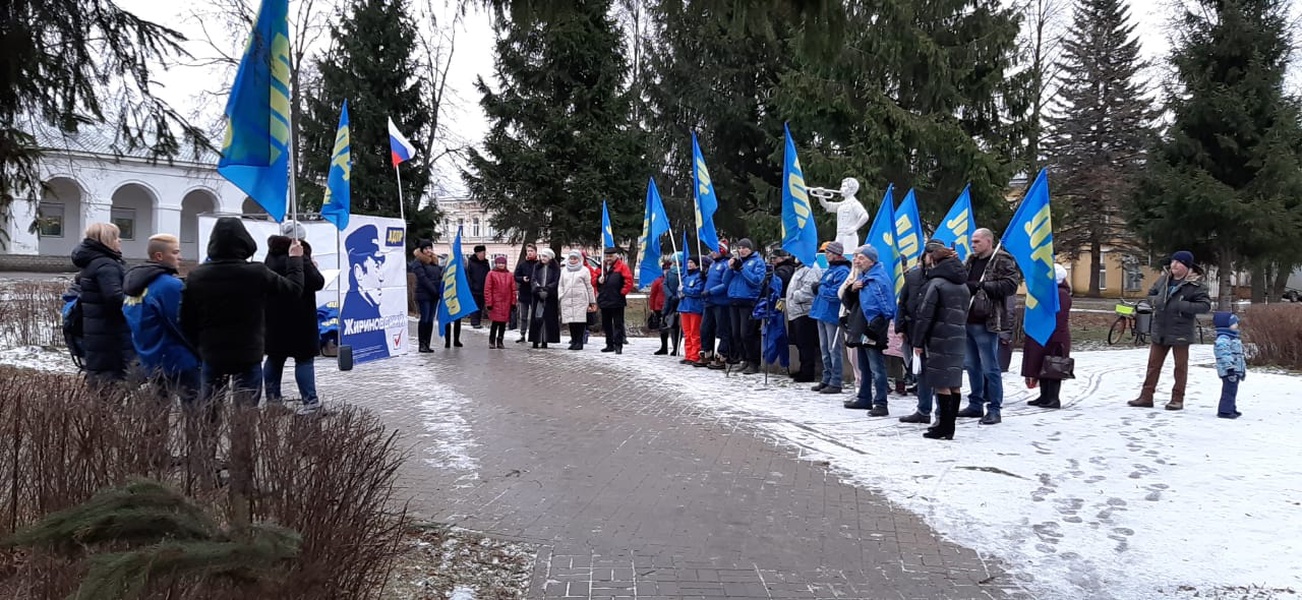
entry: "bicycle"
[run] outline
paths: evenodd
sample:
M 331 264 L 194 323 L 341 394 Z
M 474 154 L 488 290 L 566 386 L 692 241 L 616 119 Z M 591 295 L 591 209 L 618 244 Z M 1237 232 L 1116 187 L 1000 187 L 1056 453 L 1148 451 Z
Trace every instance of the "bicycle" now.
M 1107 338 L 1108 345 L 1114 345 L 1125 339 L 1128 330 L 1133 344 L 1139 346 L 1147 343 L 1149 335 L 1146 326 L 1142 332 L 1139 323 L 1139 314 L 1149 315 L 1148 303 L 1144 301 L 1128 302 L 1123 299 L 1114 308 L 1117 318 L 1110 327 Z

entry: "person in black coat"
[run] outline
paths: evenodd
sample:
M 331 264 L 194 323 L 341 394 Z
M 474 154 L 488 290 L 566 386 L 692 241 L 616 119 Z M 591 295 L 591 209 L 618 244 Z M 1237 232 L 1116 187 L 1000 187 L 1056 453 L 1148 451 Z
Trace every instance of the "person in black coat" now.
M 935 439 L 952 439 L 959 410 L 967 340 L 966 326 L 971 295 L 966 284 L 967 272 L 954 251 L 941 242 L 933 240 L 926 245 L 924 259 L 927 265 L 926 278 L 927 282 L 918 309 L 910 326 L 910 341 L 916 355 L 923 360 L 923 376 L 933 388 L 937 402 L 937 425 L 924 433 L 924 437 Z
M 919 263 L 904 273 L 904 284 L 899 296 L 895 324 L 896 331 L 902 336 L 903 340 L 901 349 L 906 366 L 906 370 L 911 372 L 916 386 L 917 406 L 915 412 L 900 418 L 900 422 L 926 424 L 930 422 L 933 404 L 933 394 L 930 386 L 925 377 L 925 359 L 915 357 L 911 343 L 911 331 L 927 285 L 925 259 L 920 255 Z
M 525 259 L 519 262 L 514 269 L 514 277 L 516 285 L 518 298 L 517 311 L 517 319 L 520 335 L 515 343 L 524 343 L 528 337 L 529 325 L 533 317 L 534 303 L 531 282 L 532 274 L 538 262 L 537 246 L 528 243 L 525 247 Z
M 122 311 L 126 266 L 121 254 L 120 233 L 118 227 L 110 223 L 94 223 L 87 228 L 84 239 L 71 253 L 72 263 L 80 269 L 76 281 L 80 289 L 80 302 L 83 312 L 84 366 L 88 382 L 95 386 L 102 386 L 125 380 L 129 368 L 136 358 L 129 327 Z
M 470 315 L 472 328 L 478 329 L 483 327 L 481 323 L 484 306 L 484 288 L 487 277 L 492 268 L 490 262 L 486 256 L 486 245 L 476 245 L 473 250 L 474 254 L 467 259 L 465 268 L 468 282 L 473 297 L 479 309 Z
M 416 277 L 416 286 L 415 295 L 420 314 L 418 326 L 418 352 L 427 353 L 434 351 L 430 347 L 437 317 L 437 306 L 442 294 L 442 278 L 443 270 L 434 253 L 432 240 L 421 239 L 414 251 L 414 259 L 408 264 L 408 269 Z
M 324 278 L 311 258 L 311 246 L 302 239 L 302 267 L 303 289 L 293 301 L 268 303 L 265 308 L 266 327 L 264 377 L 267 401 L 282 402 L 281 383 L 286 360 L 292 357 L 295 362 L 294 374 L 304 409 L 309 410 L 319 407 L 315 384 L 314 360 L 320 349 L 320 331 L 317 315 L 316 293 L 324 288 Z M 293 241 L 291 237 L 279 235 L 268 238 L 268 253 L 263 264 L 280 276 L 288 276 L 290 258 L 288 253 Z M 282 231 L 291 231 L 296 227 L 302 238 L 303 228 L 292 223 L 286 223 Z
M 207 248 L 208 260 L 190 272 L 182 296 L 180 320 L 183 335 L 197 347 L 202 362 L 200 402 L 209 402 L 233 377 L 236 403 L 256 407 L 262 386 L 262 363 L 265 347 L 266 306 L 273 303 L 296 305 L 303 290 L 303 248 L 300 242 L 292 242 L 287 252 L 286 273 L 280 276 L 262 263 L 249 262 L 258 247 L 238 217 L 222 217 L 215 223 Z
M 530 285 L 535 304 L 533 321 L 530 326 L 528 338 L 534 348 L 547 348 L 549 343 L 559 343 L 560 335 L 559 292 L 560 266 L 554 259 L 554 254 L 552 250 L 545 248 L 539 252 L 540 259 L 531 276 Z

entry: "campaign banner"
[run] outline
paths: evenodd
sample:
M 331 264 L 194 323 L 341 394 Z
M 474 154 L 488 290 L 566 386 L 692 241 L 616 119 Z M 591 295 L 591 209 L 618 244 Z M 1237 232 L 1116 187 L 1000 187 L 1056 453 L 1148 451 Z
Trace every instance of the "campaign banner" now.
M 404 227 L 400 219 L 352 215 L 348 227 L 341 233 L 328 221 L 302 221 L 303 239 L 310 247 L 312 257 L 325 279 L 325 288 L 316 293 L 318 313 L 337 318 L 322 321 L 323 331 L 338 326 L 343 332 L 338 344 L 352 346 L 354 363 L 358 364 L 403 354 L 408 351 L 407 301 Z M 259 246 L 251 260 L 261 262 L 266 257 L 268 237 L 281 234 L 280 223 L 244 218 L 244 225 Z M 199 247 L 205 250 L 217 216 L 201 215 Z M 344 253 L 342 268 L 338 249 Z M 339 298 L 343 299 L 343 309 L 339 310 Z

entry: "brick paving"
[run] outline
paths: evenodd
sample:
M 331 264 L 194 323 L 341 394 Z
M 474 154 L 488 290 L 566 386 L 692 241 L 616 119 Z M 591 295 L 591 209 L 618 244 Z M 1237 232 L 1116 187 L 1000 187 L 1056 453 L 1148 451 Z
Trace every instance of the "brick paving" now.
M 792 451 L 757 435 L 735 420 L 711 414 L 669 390 L 628 382 L 567 350 L 527 351 L 508 336 L 508 350 L 489 351 L 485 336 L 466 331 L 463 349 L 416 354 L 362 367 L 350 374 L 322 374 L 326 390 L 376 409 L 414 445 L 402 478 L 417 516 L 541 546 L 530 598 L 854 598 L 953 599 L 1022 597 L 1013 579 L 972 551 L 943 541 L 917 517 L 871 492 L 840 482 L 823 464 L 797 459 Z M 452 420 L 474 437 L 463 449 L 475 462 L 473 473 L 427 460 L 437 423 Z M 420 403 L 435 395 L 457 394 L 456 415 L 439 413 Z

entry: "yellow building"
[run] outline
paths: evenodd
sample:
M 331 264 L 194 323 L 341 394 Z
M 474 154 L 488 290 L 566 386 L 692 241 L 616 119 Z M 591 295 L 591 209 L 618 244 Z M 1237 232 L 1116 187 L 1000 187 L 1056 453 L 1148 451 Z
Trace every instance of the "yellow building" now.
M 1146 264 L 1146 259 L 1131 255 L 1119 250 L 1114 251 L 1104 246 L 1102 252 L 1102 269 L 1100 273 L 1099 296 L 1107 298 L 1138 298 L 1143 297 L 1161 274 L 1160 266 Z M 1068 269 L 1073 295 L 1082 296 L 1089 292 L 1090 272 L 1095 259 L 1090 251 L 1082 251 L 1074 261 L 1061 256 L 1059 262 Z

